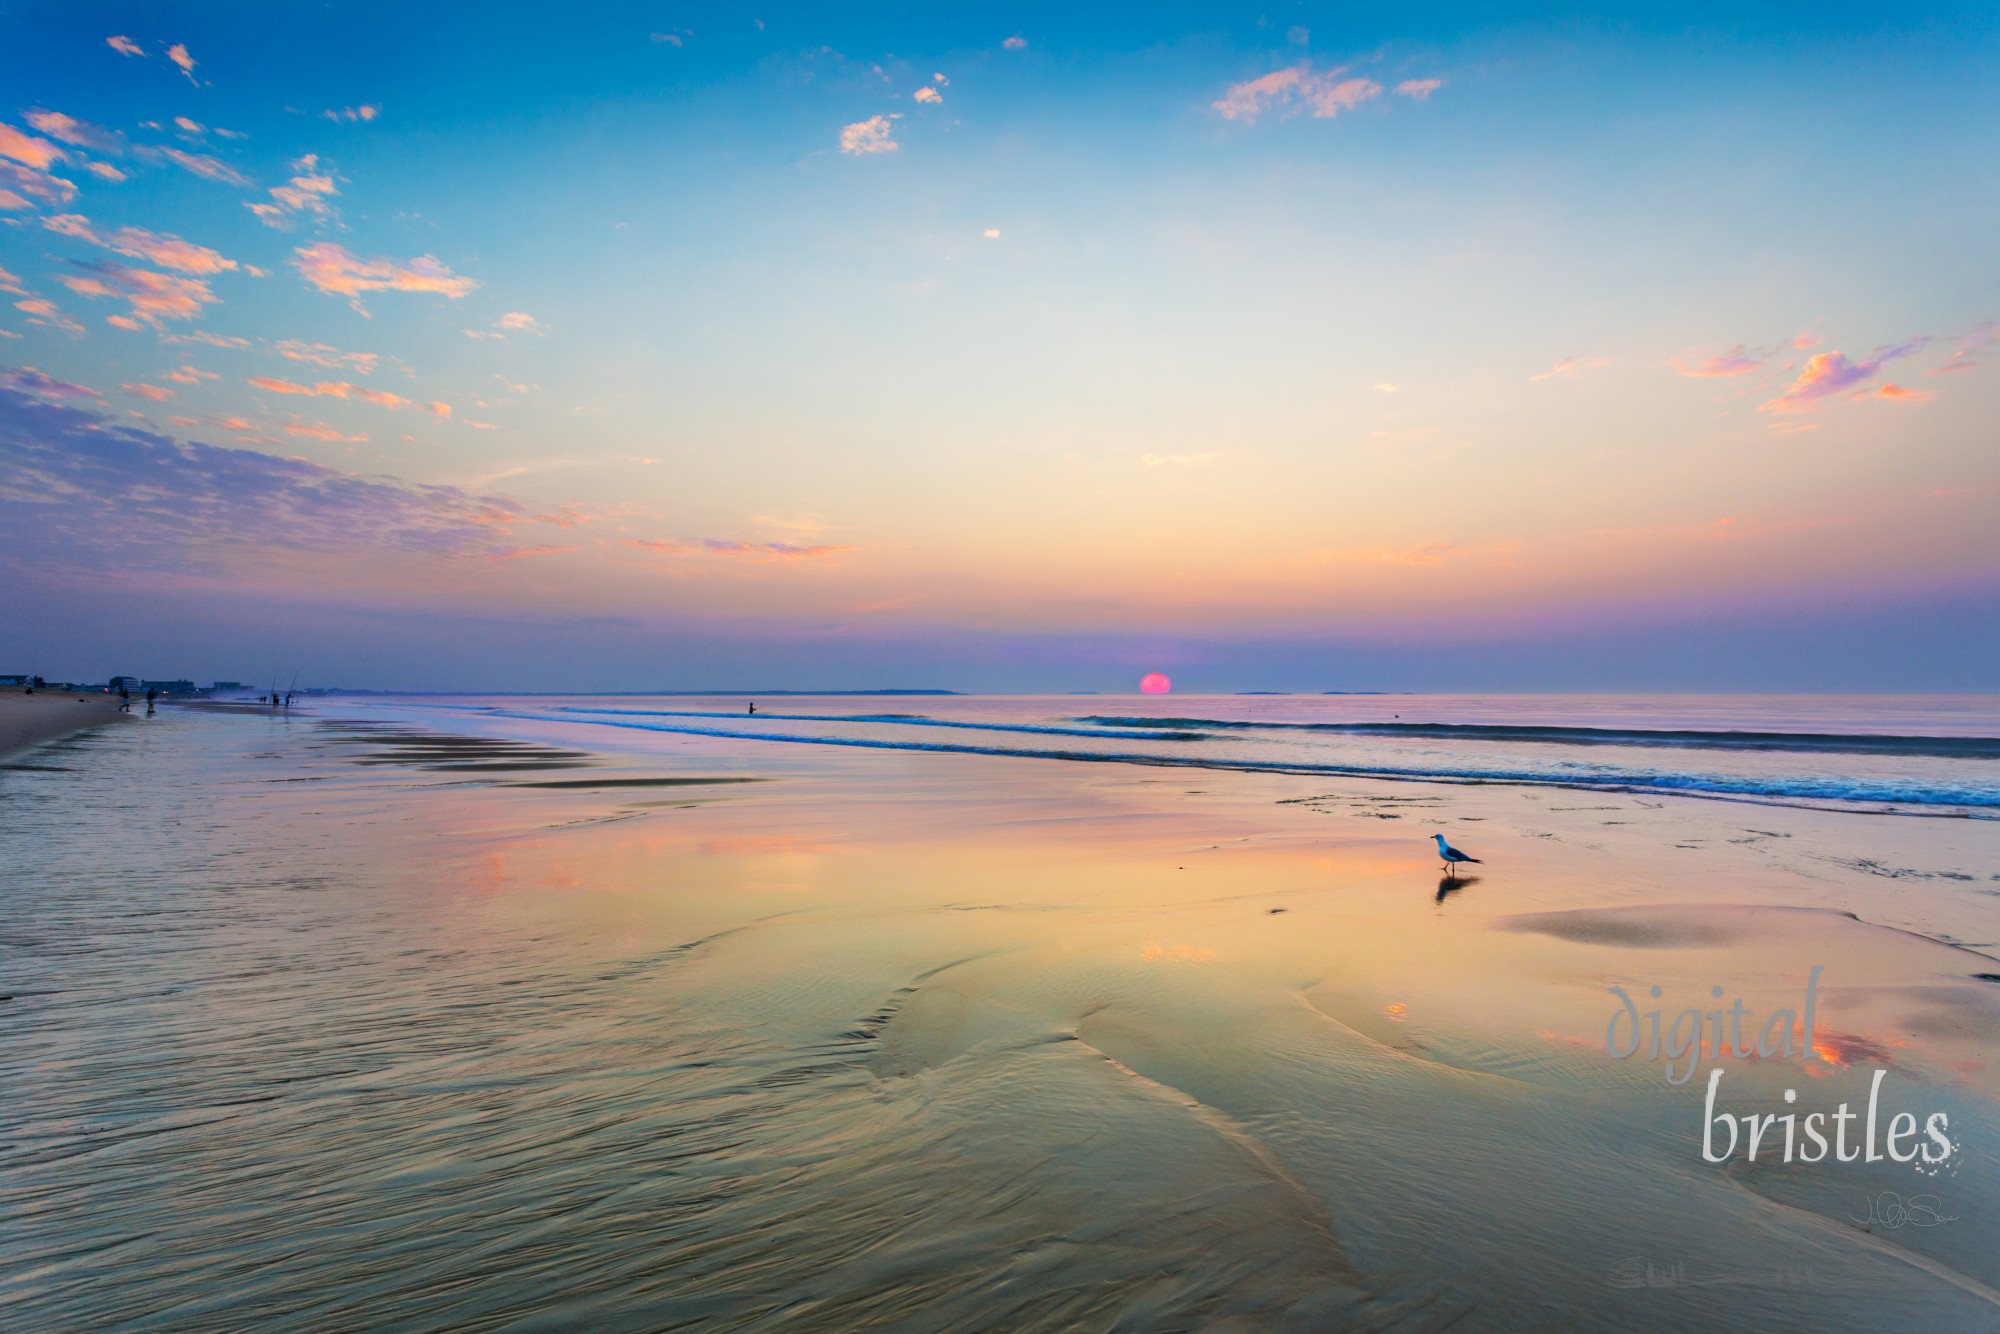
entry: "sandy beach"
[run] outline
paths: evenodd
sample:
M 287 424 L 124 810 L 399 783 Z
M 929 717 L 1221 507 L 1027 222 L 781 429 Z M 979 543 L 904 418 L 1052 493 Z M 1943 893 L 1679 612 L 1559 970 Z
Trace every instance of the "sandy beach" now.
M 119 713 L 119 702 L 115 697 L 98 694 L 79 695 L 44 689 L 29 694 L 20 689 L 0 690 L 0 759 L 85 728 L 102 726 L 130 716 Z
M 268 716 L 173 710 L 94 749 L 88 772 L 9 775 L 5 864 L 30 891 L 4 909 L 10 948 L 3 1199 L 26 1224 L 0 1243 L 0 1295 L 33 1324 L 499 1323 L 526 1315 L 591 1327 L 1433 1329 L 1990 1328 L 2000 1316 L 2000 1189 L 1991 1148 L 2000 1134 L 2000 844 L 1993 823 L 1490 783 L 1466 786 L 801 746 L 524 721 L 451 705 Z M 1871 1153 L 1902 1114 L 1945 1117 L 1956 1151 L 1931 1173 L 1888 1158 L 1786 1162 L 1778 1128 L 1719 1162 L 1704 1158 L 1705 1094 L 1725 1118 L 1868 1108 Z M 1735 1005 L 1785 1053 L 1672 1047 L 1675 1015 Z M 145 785 L 148 818 L 65 838 L 65 811 Z M 1617 988 L 1662 1021 L 1666 1042 L 1624 1054 Z M 1437 831 L 1484 860 L 1447 877 L 1429 844 Z M 172 919 L 171 933 L 122 930 L 133 916 Z M 172 1226 L 172 1254 L 140 1241 Z

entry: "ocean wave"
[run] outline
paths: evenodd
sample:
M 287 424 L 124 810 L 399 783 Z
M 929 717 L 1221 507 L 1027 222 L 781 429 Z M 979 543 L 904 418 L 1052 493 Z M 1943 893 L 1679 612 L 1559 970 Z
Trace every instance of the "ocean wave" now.
M 1845 808 L 1918 807 L 1917 813 L 1954 813 L 1982 819 L 2000 819 L 2000 788 L 1954 783 L 1929 783 L 1910 779 L 1831 776 L 1757 776 L 1612 768 L 1568 768 L 1561 772 L 1493 766 L 1336 764 L 1127 752 L 1018 748 L 880 738 L 751 731 L 648 720 L 662 715 L 595 716 L 568 711 L 536 712 L 482 709 L 486 716 L 543 722 L 566 722 L 668 733 L 788 744 L 1230 771 L 1463 784 L 1504 784 L 1654 795 L 1683 795 L 1779 804 L 1830 802 Z
M 1164 740 L 1198 741 L 1207 739 L 1197 732 L 1182 730 L 1166 733 L 1071 727 L 1048 724 L 1009 724 L 937 719 L 913 714 L 831 715 L 807 715 L 783 713 L 758 713 L 753 715 L 736 712 L 622 709 L 562 706 L 560 712 L 645 717 L 739 719 L 753 717 L 762 720 L 887 724 L 908 726 L 1149 741 Z
M 2000 759 L 2000 738 L 1975 737 L 1686 730 L 1530 725 L 1377 722 L 1355 723 L 1298 723 L 1170 717 L 1155 718 L 1088 715 L 1073 721 L 1111 728 L 1147 730 L 1166 737 L 1192 731 L 1291 731 L 1415 740 L 1483 741 L 1572 745 L 1865 754 L 1958 759 Z

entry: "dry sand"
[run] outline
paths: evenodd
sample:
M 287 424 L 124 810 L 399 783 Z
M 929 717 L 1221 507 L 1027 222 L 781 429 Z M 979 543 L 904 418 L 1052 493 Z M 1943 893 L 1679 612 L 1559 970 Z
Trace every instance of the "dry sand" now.
M 86 728 L 104 725 L 130 716 L 119 712 L 117 697 L 92 693 L 78 694 L 41 689 L 31 695 L 19 690 L 0 692 L 0 758 Z

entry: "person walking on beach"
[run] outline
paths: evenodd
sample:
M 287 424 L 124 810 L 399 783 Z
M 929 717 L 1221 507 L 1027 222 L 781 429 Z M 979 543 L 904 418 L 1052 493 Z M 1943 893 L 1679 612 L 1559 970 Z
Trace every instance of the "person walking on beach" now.
M 755 715 L 756 711 L 756 706 L 754 702 L 751 702 L 748 706 L 748 715 Z
M 149 686 L 146 693 L 147 712 L 150 717 L 155 711 L 155 702 L 159 693 L 157 688 Z
M 121 685 L 118 692 L 121 699 L 121 703 L 119 711 L 129 713 L 131 705 L 131 701 L 129 692 L 125 686 Z

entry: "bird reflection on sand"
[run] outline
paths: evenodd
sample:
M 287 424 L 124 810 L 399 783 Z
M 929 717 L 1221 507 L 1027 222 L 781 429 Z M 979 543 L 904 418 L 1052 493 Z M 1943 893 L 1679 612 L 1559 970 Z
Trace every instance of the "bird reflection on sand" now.
M 1448 897 L 1480 882 L 1481 877 L 1469 875 L 1461 877 L 1447 873 L 1438 882 L 1435 898 L 1436 903 L 1443 904 Z

